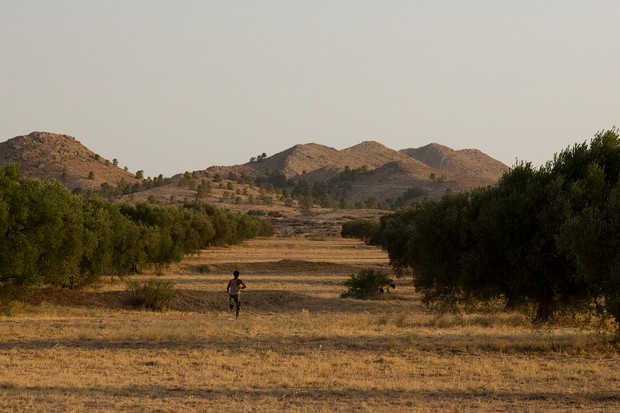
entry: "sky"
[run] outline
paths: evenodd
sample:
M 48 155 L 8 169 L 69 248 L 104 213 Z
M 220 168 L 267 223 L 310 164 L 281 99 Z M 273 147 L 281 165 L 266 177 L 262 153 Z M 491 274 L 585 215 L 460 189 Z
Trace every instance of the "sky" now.
M 620 1 L 614 0 L 227 0 L 39 0 L 0 0 L 0 142 L 35 131 L 68 134 L 104 158 L 117 160 L 132 171 L 143 170 L 146 176 L 170 175 L 214 166 L 240 164 L 262 153 L 273 155 L 297 144 L 317 143 L 341 150 L 371 139 L 395 150 L 418 147 L 434 142 L 456 149 L 476 148 L 510 166 L 521 160 L 540 166 L 566 147 L 588 141 L 598 132 L 620 124 Z

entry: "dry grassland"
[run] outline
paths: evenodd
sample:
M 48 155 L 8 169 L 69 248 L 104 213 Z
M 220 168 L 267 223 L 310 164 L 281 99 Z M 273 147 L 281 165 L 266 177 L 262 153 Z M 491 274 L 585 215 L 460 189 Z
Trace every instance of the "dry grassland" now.
M 173 281 L 178 291 L 171 310 L 161 313 L 132 310 L 125 303 L 125 283 L 116 279 L 88 292 L 44 291 L 34 299 L 37 304 L 18 307 L 11 317 L 0 317 L 0 411 L 80 412 L 85 411 L 329 412 L 406 412 L 429 411 L 481 412 L 516 411 L 620 411 L 620 354 L 605 336 L 581 329 L 556 326 L 535 329 L 518 313 L 483 313 L 458 316 L 434 314 L 422 306 L 408 279 L 399 279 L 397 289 L 376 302 L 339 299 L 344 279 L 361 269 L 373 267 L 389 270 L 385 253 L 352 240 L 330 239 L 272 239 L 251 240 L 240 246 L 204 251 L 169 269 L 162 279 Z M 235 267 L 248 287 L 239 321 L 227 309 L 226 282 Z

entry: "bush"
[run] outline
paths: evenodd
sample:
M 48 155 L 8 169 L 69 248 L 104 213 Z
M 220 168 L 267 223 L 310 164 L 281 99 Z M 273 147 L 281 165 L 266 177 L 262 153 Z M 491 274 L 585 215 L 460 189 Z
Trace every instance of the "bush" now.
M 201 264 L 196 266 L 195 267 L 195 272 L 199 273 L 200 274 L 207 274 L 212 273 L 215 271 L 213 267 L 211 265 L 207 264 Z
M 347 222 L 342 224 L 341 235 L 344 238 L 356 238 L 368 243 L 371 238 L 380 228 L 380 223 L 378 219 L 363 218 Z
M 265 211 L 259 210 L 249 210 L 247 213 L 247 215 L 257 217 L 265 216 Z
M 348 291 L 342 295 L 343 297 L 366 298 L 370 298 L 375 297 L 391 288 L 395 288 L 394 281 L 385 273 L 381 271 L 371 269 L 361 270 L 358 274 L 352 275 L 349 280 L 345 281 L 344 285 L 348 288 Z
M 129 297 L 130 303 L 133 307 L 138 308 L 149 309 L 159 311 L 166 309 L 173 298 L 175 294 L 174 285 L 171 281 L 166 281 L 150 280 L 145 282 L 133 281 L 128 283 L 127 288 L 129 292 Z

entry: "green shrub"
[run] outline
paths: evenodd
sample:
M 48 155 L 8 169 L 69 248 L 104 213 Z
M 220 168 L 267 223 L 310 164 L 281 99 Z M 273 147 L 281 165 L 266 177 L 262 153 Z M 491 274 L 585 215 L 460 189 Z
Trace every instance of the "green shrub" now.
M 128 283 L 127 288 L 129 295 L 130 304 L 134 307 L 161 311 L 167 308 L 175 294 L 174 285 L 171 281 L 166 281 L 150 280 L 145 282 L 133 281 Z
M 346 222 L 342 224 L 341 236 L 344 238 L 356 238 L 361 240 L 367 243 L 370 239 L 380 228 L 380 223 L 378 219 L 361 218 L 363 219 L 356 219 L 352 221 Z
M 247 215 L 257 217 L 265 216 L 266 212 L 261 210 L 249 210 L 247 213 Z
M 379 270 L 367 269 L 361 271 L 357 274 L 352 275 L 344 284 L 348 289 L 348 291 L 342 295 L 343 297 L 366 298 L 370 298 L 375 297 L 391 288 L 395 288 L 394 281 L 385 273 Z

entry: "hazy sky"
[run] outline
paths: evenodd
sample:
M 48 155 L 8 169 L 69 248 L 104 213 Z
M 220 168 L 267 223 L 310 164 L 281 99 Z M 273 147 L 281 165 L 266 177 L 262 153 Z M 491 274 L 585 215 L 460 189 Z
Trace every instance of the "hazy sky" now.
M 456 149 L 476 148 L 512 166 L 517 158 L 540 165 L 567 146 L 590 140 L 596 131 L 620 125 L 620 0 L 427 0 L 208 1 L 118 0 L 0 0 L 0 142 L 36 130 L 68 134 L 107 159 L 117 158 L 132 171 L 144 169 L 146 176 L 165 175 L 245 162 L 264 151 L 268 156 L 300 143 L 318 143 L 340 149 L 371 139 L 397 150 L 437 142 Z

